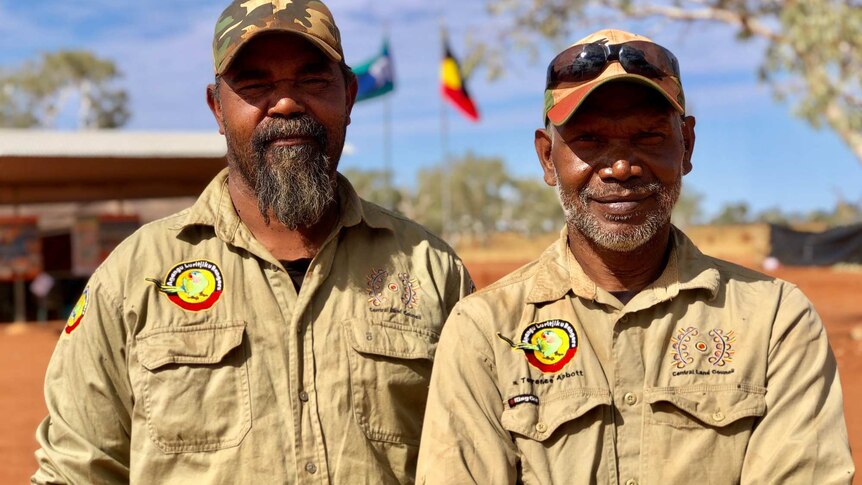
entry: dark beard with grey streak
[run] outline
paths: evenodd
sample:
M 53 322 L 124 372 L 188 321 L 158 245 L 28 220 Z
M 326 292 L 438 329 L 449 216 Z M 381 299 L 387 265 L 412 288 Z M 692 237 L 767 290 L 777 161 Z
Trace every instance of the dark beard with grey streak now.
M 653 195 L 657 198 L 659 208 L 648 213 L 644 222 L 637 225 L 628 225 L 621 228 L 605 230 L 597 216 L 590 211 L 588 205 L 590 200 L 614 193 L 620 193 L 619 187 L 609 190 L 601 190 L 587 186 L 581 189 L 577 194 L 564 190 L 558 182 L 557 189 L 568 225 L 577 229 L 586 239 L 603 248 L 620 252 L 630 252 L 642 246 L 654 237 L 670 221 L 672 210 L 680 195 L 682 182 L 680 176 L 672 186 L 665 186 L 657 182 L 644 184 L 619 184 L 628 194 Z M 620 217 L 606 216 L 610 222 L 624 223 L 630 218 L 625 216 Z
M 246 160 L 235 164 L 248 184 L 252 187 L 257 197 L 259 210 L 266 224 L 270 225 L 270 212 L 289 230 L 310 226 L 319 221 L 327 207 L 335 200 L 335 188 L 330 174 L 331 160 L 324 152 L 328 144 L 328 135 L 324 126 L 312 117 L 305 115 L 289 119 L 276 119 L 255 130 L 251 143 L 251 164 Z M 314 143 L 294 146 L 271 146 L 271 142 L 278 138 L 297 137 L 310 137 Z

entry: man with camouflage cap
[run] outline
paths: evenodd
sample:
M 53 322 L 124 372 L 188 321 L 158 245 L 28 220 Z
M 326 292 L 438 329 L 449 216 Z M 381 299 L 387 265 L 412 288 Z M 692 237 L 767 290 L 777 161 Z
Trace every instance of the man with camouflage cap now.
M 535 132 L 535 145 L 546 183 L 557 188 L 567 221 L 560 238 L 539 259 L 457 304 L 446 324 L 435 359 L 417 474 L 419 484 L 787 484 L 850 484 L 853 474 L 836 365 L 820 319 L 796 286 L 704 255 L 669 220 L 685 174 L 691 171 L 695 118 L 686 115 L 678 62 L 671 52 L 646 38 L 617 30 L 602 30 L 565 49 L 550 64 L 547 77 L 544 128 Z
M 49 414 L 36 433 L 41 447 L 33 483 L 248 484 L 291 483 L 412 483 L 432 360 L 442 323 L 457 300 L 473 288 L 461 262 L 446 244 L 414 223 L 363 200 L 336 170 L 356 92 L 356 80 L 344 62 L 339 32 L 328 8 L 318 1 L 252 0 L 232 2 L 218 21 L 213 46 L 217 81 L 207 89 L 207 99 L 228 147 L 228 168 L 216 177 L 192 208 L 148 225 L 122 243 L 92 276 L 58 343 L 45 380 Z

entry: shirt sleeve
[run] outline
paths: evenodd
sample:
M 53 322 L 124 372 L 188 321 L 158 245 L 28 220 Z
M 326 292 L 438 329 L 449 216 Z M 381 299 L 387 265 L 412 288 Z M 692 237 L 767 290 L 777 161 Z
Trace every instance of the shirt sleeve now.
M 85 289 L 85 296 L 77 306 L 79 321 L 72 317 L 61 335 L 48 367 L 45 382 L 45 393 L 48 415 L 39 426 L 36 436 L 40 449 L 35 453 L 39 468 L 31 479 L 32 484 L 113 484 L 128 483 L 129 476 L 132 393 L 127 371 L 125 344 L 126 332 L 123 323 L 121 302 L 100 283 L 98 270 Z
M 818 315 L 811 304 L 797 287 L 789 285 L 777 312 L 770 344 L 767 372 L 766 412 L 756 425 L 749 442 L 742 471 L 742 484 L 776 483 L 833 484 L 851 484 L 854 472 L 843 411 L 842 394 L 836 361 L 827 340 L 825 330 Z
M 486 334 L 466 315 L 460 303 L 453 311 L 446 323 L 439 343 L 432 375 L 417 468 L 417 484 L 514 484 L 516 479 L 517 451 L 508 432 L 501 426 L 502 399 L 496 383 L 496 373 Z

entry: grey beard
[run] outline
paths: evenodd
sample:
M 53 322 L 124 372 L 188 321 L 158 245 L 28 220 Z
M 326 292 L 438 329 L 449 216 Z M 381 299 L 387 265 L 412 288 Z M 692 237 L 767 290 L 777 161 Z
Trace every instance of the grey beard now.
M 266 223 L 270 223 L 270 210 L 280 223 L 290 230 L 313 225 L 320 220 L 324 212 L 335 199 L 335 190 L 329 170 L 330 159 L 314 146 L 272 147 L 268 152 L 257 153 L 255 158 L 265 161 L 257 163 L 256 191 L 259 209 Z
M 242 177 L 257 196 L 259 212 L 268 226 L 271 222 L 270 213 L 288 229 L 295 230 L 300 227 L 308 227 L 318 222 L 327 208 L 335 199 L 335 185 L 330 171 L 332 160 L 325 154 L 328 138 L 325 126 L 306 114 L 298 118 L 274 120 L 255 131 L 251 143 L 250 151 L 238 151 L 228 138 L 229 154 Z M 272 140 L 288 136 L 310 136 L 317 142 L 310 145 L 284 146 L 273 146 L 269 144 Z
M 659 209 L 648 213 L 643 223 L 616 230 L 605 230 L 595 214 L 589 211 L 588 206 L 589 199 L 596 197 L 600 192 L 585 186 L 577 194 L 567 191 L 562 188 L 557 174 L 557 191 L 565 214 L 567 225 L 574 228 L 588 240 L 602 248 L 619 252 L 630 252 L 642 246 L 654 237 L 664 227 L 670 223 L 672 210 L 680 195 L 682 182 L 681 177 L 671 186 L 667 187 L 657 182 L 625 187 L 630 190 L 639 193 L 656 193 L 659 204 Z M 615 222 L 624 222 L 626 218 L 608 218 Z

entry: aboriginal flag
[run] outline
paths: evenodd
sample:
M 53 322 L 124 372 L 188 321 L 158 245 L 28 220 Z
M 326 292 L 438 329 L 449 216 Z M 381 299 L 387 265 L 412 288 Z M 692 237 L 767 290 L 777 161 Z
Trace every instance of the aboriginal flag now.
M 449 46 L 448 40 L 444 35 L 444 56 L 441 65 L 440 75 L 441 77 L 441 92 L 444 98 L 457 108 L 460 112 L 473 121 L 479 121 L 479 115 L 475 105 L 469 94 L 458 62 L 453 55 Z

